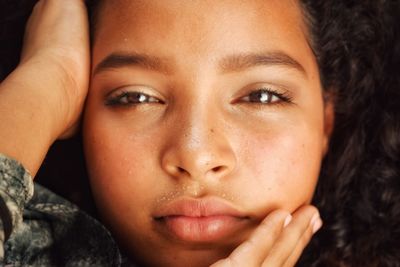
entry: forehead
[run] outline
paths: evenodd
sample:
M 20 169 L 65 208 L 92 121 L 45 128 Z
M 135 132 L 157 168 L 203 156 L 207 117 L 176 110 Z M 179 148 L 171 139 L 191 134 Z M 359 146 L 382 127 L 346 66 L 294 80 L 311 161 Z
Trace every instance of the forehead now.
M 254 8 L 264 14 L 269 13 L 266 15 L 274 15 L 279 8 L 285 13 L 291 12 L 293 8 L 296 9 L 300 6 L 298 0 L 217 0 L 219 1 L 211 0 L 99 0 L 95 3 L 102 8 L 107 8 L 108 12 L 115 11 L 120 14 L 127 13 L 134 11 L 145 14 L 148 13 L 152 13 L 156 11 L 165 12 L 171 12 L 175 14 L 189 12 L 193 12 L 200 16 L 206 15 L 210 12 L 222 9 L 228 9 L 232 11 L 235 9 L 245 11 L 251 11 L 251 15 L 255 15 Z M 201 12 L 203 11 L 209 11 L 207 12 Z
M 279 24 L 282 29 L 290 31 L 304 31 L 304 25 L 299 3 L 295 0 L 189 0 L 102 0 L 98 6 L 97 19 L 96 26 L 101 30 L 106 30 L 109 35 L 111 30 L 119 33 L 123 33 L 136 28 L 140 28 L 146 31 L 152 28 L 156 28 L 160 30 L 170 30 L 177 26 L 183 29 L 185 25 L 189 32 L 198 29 L 199 24 L 206 25 L 210 25 L 214 28 L 221 28 L 221 22 L 223 21 L 231 27 L 231 31 L 234 31 L 238 23 L 243 24 L 244 21 L 255 22 L 258 27 L 269 31 L 273 30 L 272 24 Z M 255 29 L 247 28 L 250 31 Z
M 225 51 L 230 54 L 252 51 L 261 51 L 266 49 L 283 51 L 289 54 L 297 52 L 299 57 L 304 56 L 304 50 L 310 52 L 301 10 L 296 0 L 173 0 L 105 0 L 99 13 L 96 34 L 94 41 L 94 57 L 103 57 L 115 51 L 126 51 L 153 54 L 162 49 L 165 54 L 172 55 L 178 51 L 181 55 L 188 54 L 202 57 L 213 54 L 210 50 L 217 51 Z

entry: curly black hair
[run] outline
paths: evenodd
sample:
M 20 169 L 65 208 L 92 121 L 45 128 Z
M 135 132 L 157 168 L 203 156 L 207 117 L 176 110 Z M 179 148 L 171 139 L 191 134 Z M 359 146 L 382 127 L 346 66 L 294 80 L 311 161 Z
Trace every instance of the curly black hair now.
M 335 100 L 335 127 L 331 138 L 329 151 L 323 163 L 319 180 L 313 202 L 319 209 L 325 225 L 307 248 L 298 265 L 305 266 L 400 266 L 400 99 L 399 72 L 399 29 L 396 20 L 400 13 L 398 1 L 372 0 L 328 0 L 322 1 L 302 0 L 301 4 L 309 27 L 311 43 L 317 58 L 323 87 Z

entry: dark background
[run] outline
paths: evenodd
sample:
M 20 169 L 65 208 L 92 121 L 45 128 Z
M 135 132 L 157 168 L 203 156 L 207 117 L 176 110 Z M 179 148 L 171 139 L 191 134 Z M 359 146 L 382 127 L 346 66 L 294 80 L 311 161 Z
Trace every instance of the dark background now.
M 44 162 L 35 179 L 35 181 L 49 188 L 56 193 L 72 201 L 91 214 L 96 215 L 94 205 L 92 200 L 87 176 L 82 148 L 81 135 L 79 132 L 76 136 L 71 139 L 62 141 L 57 141 L 51 148 Z M 27 20 L 36 0 L 0 0 L 0 82 L 16 67 L 19 61 L 19 54 L 21 50 L 25 25 Z

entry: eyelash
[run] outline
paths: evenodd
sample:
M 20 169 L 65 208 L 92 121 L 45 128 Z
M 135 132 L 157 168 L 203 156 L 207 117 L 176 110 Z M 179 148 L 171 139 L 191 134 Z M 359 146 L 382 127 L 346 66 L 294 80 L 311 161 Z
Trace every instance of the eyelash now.
M 110 98 L 106 100 L 105 104 L 108 106 L 128 106 L 141 104 L 152 103 L 163 104 L 164 102 L 155 97 L 149 95 L 145 93 L 143 93 L 139 91 L 122 91 L 115 96 L 111 96 Z M 137 102 L 130 102 L 128 98 L 130 97 L 136 97 Z M 126 98 L 125 102 L 121 101 L 125 98 Z
M 241 98 L 235 102 L 244 103 L 248 103 L 264 105 L 272 105 L 286 103 L 292 103 L 292 97 L 288 93 L 284 93 L 278 92 L 273 89 L 269 88 L 261 88 L 251 92 L 246 96 Z M 151 103 L 164 104 L 164 102 L 155 97 L 149 95 L 145 93 L 138 91 L 123 91 L 114 96 L 113 96 L 106 100 L 105 104 L 108 106 L 129 106 L 134 105 Z M 251 97 L 254 96 L 262 98 L 263 97 L 262 93 L 266 95 L 265 102 L 259 101 L 252 101 Z M 134 97 L 133 99 L 138 101 L 135 102 L 129 101 L 129 97 Z M 124 102 L 122 100 L 125 98 Z

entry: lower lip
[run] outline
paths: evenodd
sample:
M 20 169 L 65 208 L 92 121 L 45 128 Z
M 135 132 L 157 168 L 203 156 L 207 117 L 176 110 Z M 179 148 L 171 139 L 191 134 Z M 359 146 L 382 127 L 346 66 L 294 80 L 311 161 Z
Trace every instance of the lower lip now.
M 241 229 L 244 220 L 245 219 L 231 216 L 217 215 L 219 216 L 194 217 L 182 216 L 168 216 L 161 219 L 159 221 L 167 230 L 171 234 L 179 240 L 193 242 L 212 242 L 220 240 L 229 236 Z

